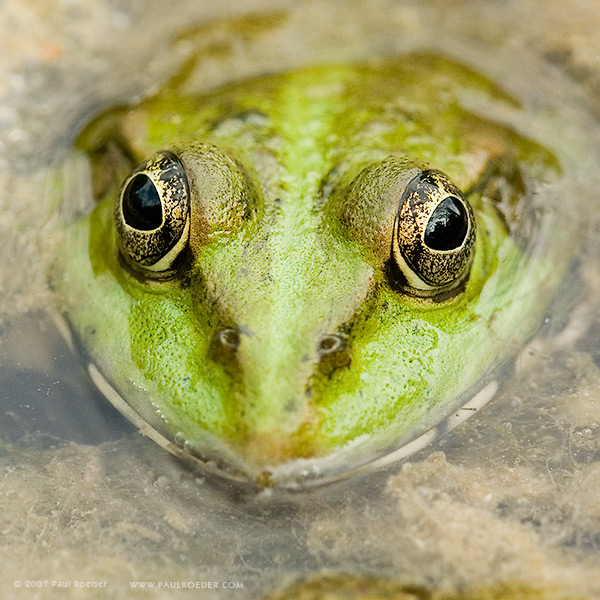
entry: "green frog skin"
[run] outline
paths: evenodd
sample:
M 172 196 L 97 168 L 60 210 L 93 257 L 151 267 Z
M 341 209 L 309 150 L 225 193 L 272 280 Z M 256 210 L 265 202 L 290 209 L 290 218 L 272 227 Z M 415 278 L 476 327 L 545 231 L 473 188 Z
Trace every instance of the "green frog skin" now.
M 204 95 L 187 95 L 178 81 L 137 106 L 114 109 L 92 122 L 78 143 L 90 156 L 97 209 L 67 230 L 53 283 L 64 304 L 66 317 L 92 361 L 96 381 L 129 418 L 147 428 L 168 450 L 234 478 L 271 482 L 278 470 L 320 472 L 321 465 L 334 464 L 336 473 L 344 473 L 408 441 L 448 416 L 491 370 L 511 356 L 538 325 L 547 299 L 556 287 L 560 269 L 528 253 L 519 235 L 535 226 L 525 207 L 539 190 L 561 176 L 551 152 L 502 123 L 470 111 L 463 99 L 475 96 L 491 105 L 518 111 L 517 101 L 474 72 L 436 56 L 414 56 L 358 66 L 323 66 L 247 81 Z M 515 214 L 531 222 L 515 223 Z

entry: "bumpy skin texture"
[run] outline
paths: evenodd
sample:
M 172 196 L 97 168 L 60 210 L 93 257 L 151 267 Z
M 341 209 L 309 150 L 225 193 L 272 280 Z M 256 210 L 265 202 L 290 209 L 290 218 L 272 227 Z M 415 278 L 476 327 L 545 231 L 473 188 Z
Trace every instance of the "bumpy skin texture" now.
M 174 86 L 131 109 L 114 111 L 92 124 L 80 141 L 105 179 L 98 189 L 103 198 L 96 211 L 69 230 L 55 286 L 64 297 L 67 316 L 97 365 L 135 410 L 164 434 L 207 456 L 214 448 L 259 470 L 294 459 L 331 455 L 356 440 L 369 440 L 375 448 L 408 438 L 430 413 L 441 414 L 530 334 L 541 314 L 540 286 L 555 286 L 549 265 L 537 264 L 534 270 L 490 198 L 485 198 L 486 163 L 509 156 L 533 190 L 536 178 L 550 178 L 554 162 L 549 152 L 505 127 L 470 112 L 460 103 L 466 93 L 515 109 L 515 102 L 479 75 L 436 57 L 416 57 L 365 66 L 320 67 L 246 82 L 203 97 L 187 96 Z M 469 198 L 477 220 L 477 238 L 469 278 L 459 291 L 443 301 L 419 298 L 401 289 L 395 276 L 392 247 L 395 216 L 404 187 L 423 167 L 442 170 L 461 190 L 478 189 Z M 186 170 L 191 199 L 190 242 L 177 260 L 172 278 L 157 281 L 131 271 L 120 257 L 113 208 L 121 183 L 133 167 L 160 150 L 174 151 Z

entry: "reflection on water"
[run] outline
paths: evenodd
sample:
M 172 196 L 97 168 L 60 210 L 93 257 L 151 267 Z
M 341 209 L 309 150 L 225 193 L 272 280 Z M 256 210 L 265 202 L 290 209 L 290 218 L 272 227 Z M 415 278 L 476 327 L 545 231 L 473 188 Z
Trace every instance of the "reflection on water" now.
M 41 313 L 17 323 L 7 330 L 0 348 L 0 401 L 4 415 L 0 423 L 0 437 L 5 444 L 23 443 L 24 439 L 38 447 L 45 448 L 70 442 L 93 445 L 121 437 L 125 433 L 134 429 L 98 394 L 93 394 L 90 388 L 85 367 L 64 344 L 52 324 Z
M 489 597 L 544 598 L 600 596 L 600 362 L 598 352 L 600 280 L 600 230 L 593 197 L 589 197 L 581 233 L 583 250 L 540 335 L 524 349 L 496 399 L 454 432 L 407 463 L 324 488 L 296 494 L 266 492 L 256 495 L 193 472 L 136 432 L 92 389 L 83 366 L 64 344 L 50 321 L 33 314 L 3 327 L 0 348 L 0 518 L 3 597 L 77 597 L 75 582 L 106 582 L 113 597 L 132 597 L 130 581 L 197 582 L 203 598 L 255 597 L 308 578 L 304 589 L 359 592 L 373 586 L 382 597 L 399 597 L 400 591 L 441 589 L 464 590 L 467 598 L 482 589 Z M 270 21 L 270 34 L 261 39 L 260 26 L 244 37 L 232 22 L 207 28 L 203 33 L 212 50 L 203 67 L 206 78 L 216 82 L 229 66 L 232 74 L 253 71 L 251 60 L 275 54 L 283 66 L 314 57 L 319 50 L 338 58 L 351 39 L 355 57 L 373 49 L 402 50 L 409 42 L 447 47 L 448 52 L 486 69 L 535 103 L 551 97 L 558 108 L 545 110 L 564 127 L 565 137 L 582 141 L 575 151 L 597 156 L 593 118 L 580 120 L 581 104 L 572 104 L 572 85 L 563 91 L 530 68 L 529 57 L 546 54 L 577 83 L 584 104 L 595 111 L 594 100 L 584 96 L 600 70 L 588 32 L 595 17 L 583 1 L 573 3 L 570 28 L 562 26 L 564 9 L 551 1 L 542 16 L 536 12 L 536 33 L 528 28 L 535 2 L 508 3 L 499 13 L 492 2 L 454 2 L 451 15 L 433 3 L 380 2 L 376 12 L 368 1 L 358 3 L 354 18 L 340 16 L 340 2 L 320 2 L 324 16 L 338 15 L 336 36 L 326 18 L 316 19 L 318 3 L 303 2 L 302 9 Z M 65 132 L 99 104 L 127 97 L 148 84 L 125 69 L 126 86 L 119 88 L 110 69 L 117 69 L 117 50 L 101 44 L 103 30 L 113 42 L 128 34 L 129 50 L 148 58 L 152 44 L 135 27 L 161 14 L 157 3 L 147 2 L 147 14 L 136 3 L 116 11 L 111 2 L 80 3 L 79 14 L 54 13 L 55 32 L 44 29 L 44 2 L 28 22 L 12 0 L 0 10 L 0 22 L 13 55 L 24 54 L 22 61 L 4 59 L 3 69 L 14 76 L 0 93 L 19 109 L 0 111 L 2 141 L 1 233 L 18 237 L 2 255 L 3 315 L 16 313 L 15 304 L 33 307 L 51 297 L 43 292 L 45 250 L 60 233 L 60 224 L 46 218 L 39 190 L 59 185 L 53 178 L 28 176 L 33 164 L 44 163 L 48 149 L 64 150 L 75 132 Z M 95 23 L 86 52 L 98 51 L 89 83 L 77 51 L 87 43 L 76 26 Z M 316 24 L 308 37 L 306 56 L 288 47 L 303 18 Z M 53 112 L 40 104 L 46 90 L 49 103 L 69 89 L 69 103 Z M 22 49 L 9 32 L 14 21 L 31 27 Z M 156 47 L 167 47 L 167 30 L 181 26 L 186 18 L 170 16 Z M 215 14 L 201 3 L 189 3 L 189 19 Z M 154 57 L 148 72 L 165 72 L 166 59 Z M 227 581 L 244 585 L 234 592 L 208 585 Z M 189 590 L 169 588 L 161 597 L 189 596 Z M 254 6 L 283 8 L 286 3 L 248 2 Z M 49 581 L 47 589 L 26 587 L 31 581 Z M 104 589 L 90 588 L 88 597 L 107 597 Z M 62 91 L 48 73 L 65 78 Z M 85 84 L 104 93 L 91 99 Z M 51 588 L 53 582 L 71 583 L 68 589 Z M 42 135 L 37 154 L 33 141 L 37 135 Z M 343 577 L 358 571 L 357 580 Z

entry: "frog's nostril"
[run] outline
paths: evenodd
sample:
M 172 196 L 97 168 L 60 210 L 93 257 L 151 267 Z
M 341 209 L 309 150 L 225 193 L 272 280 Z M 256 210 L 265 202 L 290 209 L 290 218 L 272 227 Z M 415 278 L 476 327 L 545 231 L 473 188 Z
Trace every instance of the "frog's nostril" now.
M 231 350 L 236 350 L 240 343 L 240 335 L 238 330 L 234 328 L 226 328 L 217 332 L 217 342 L 224 348 Z
M 331 374 L 336 369 L 350 365 L 350 355 L 347 343 L 346 338 L 338 335 L 328 334 L 321 337 L 318 342 L 317 351 L 321 371 L 327 374 Z
M 321 337 L 319 341 L 317 350 L 320 357 L 322 358 L 323 356 L 344 350 L 346 345 L 344 339 L 339 336 L 335 335 L 328 334 Z
M 214 333 L 210 347 L 210 352 L 213 359 L 225 364 L 232 364 L 237 362 L 237 350 L 240 344 L 240 331 L 236 328 L 223 328 Z

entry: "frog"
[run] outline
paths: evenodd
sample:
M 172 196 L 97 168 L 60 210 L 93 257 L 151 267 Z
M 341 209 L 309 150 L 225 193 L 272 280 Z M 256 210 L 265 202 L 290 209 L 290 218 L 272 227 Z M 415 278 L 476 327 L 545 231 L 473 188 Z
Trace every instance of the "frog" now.
M 476 71 L 439 55 L 417 54 L 352 64 L 311 65 L 231 83 L 212 90 L 190 90 L 180 74 L 151 96 L 131 105 L 115 107 L 96 117 L 80 134 L 77 144 L 89 163 L 94 210 L 68 226 L 51 278 L 69 328 L 89 361 L 89 375 L 109 400 L 144 433 L 179 458 L 228 479 L 263 485 L 300 486 L 346 477 L 437 430 L 471 398 L 493 388 L 494 375 L 539 327 L 548 302 L 557 289 L 569 259 L 567 252 L 549 252 L 532 243 L 560 194 L 561 166 L 555 154 L 504 116 L 522 111 L 519 100 Z

